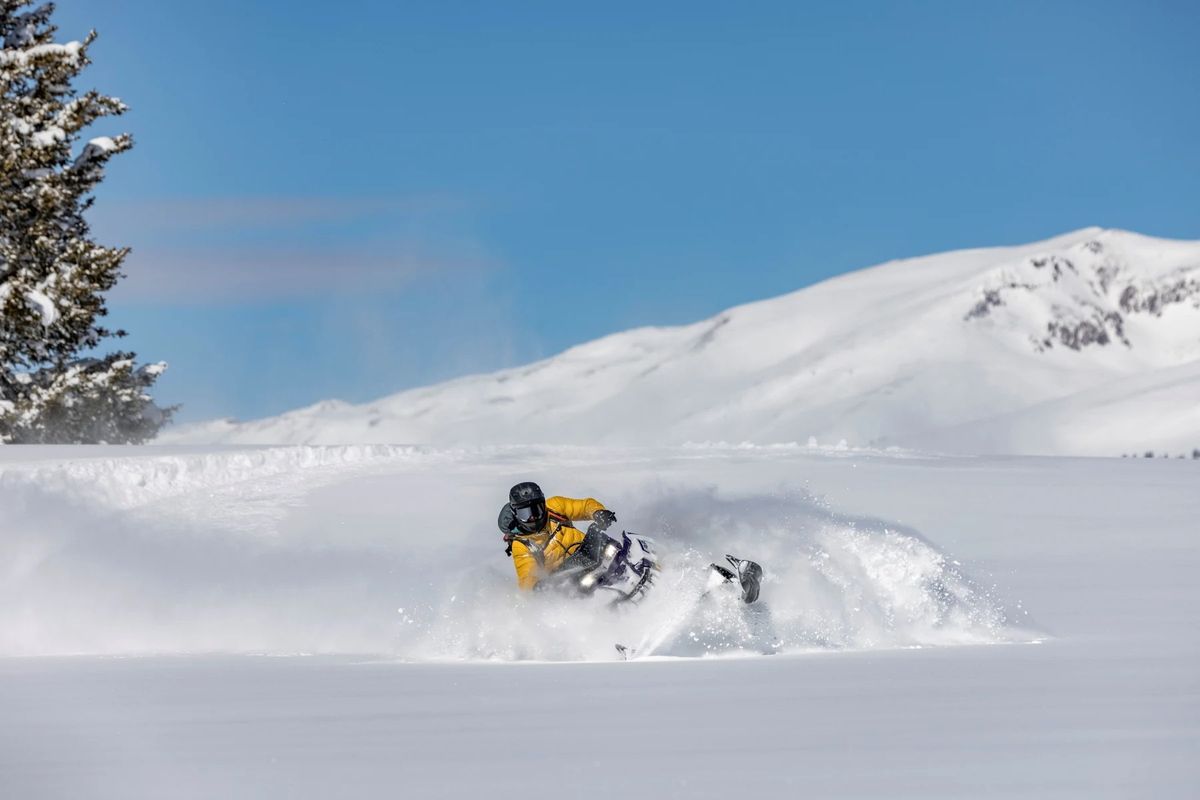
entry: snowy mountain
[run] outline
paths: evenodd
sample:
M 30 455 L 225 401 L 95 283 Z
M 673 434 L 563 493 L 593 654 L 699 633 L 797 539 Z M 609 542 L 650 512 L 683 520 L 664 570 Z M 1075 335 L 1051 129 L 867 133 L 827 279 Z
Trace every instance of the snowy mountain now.
M 673 444 L 688 442 L 838 442 L 867 447 L 899 446 L 965 452 L 1115 455 L 1150 450 L 1180 455 L 1200 446 L 1200 242 L 1162 240 L 1122 231 L 1091 228 L 1030 245 L 960 251 L 892 262 L 844 275 L 784 296 L 733 308 L 691 326 L 630 330 L 581 345 L 534 364 L 404 392 L 359 406 L 332 401 L 254 422 L 217 421 L 168 431 L 159 441 L 185 443 L 503 443 L 526 442 Z

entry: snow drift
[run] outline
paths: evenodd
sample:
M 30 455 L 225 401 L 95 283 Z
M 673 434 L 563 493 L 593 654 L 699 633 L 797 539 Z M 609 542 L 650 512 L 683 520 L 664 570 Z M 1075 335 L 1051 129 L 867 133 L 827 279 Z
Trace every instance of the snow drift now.
M 641 605 L 612 613 L 591 603 L 516 594 L 510 565 L 493 547 L 478 550 L 479 528 L 494 519 L 493 496 L 468 492 L 457 515 L 445 514 L 435 536 L 371 507 L 382 495 L 413 509 L 431 501 L 427 481 L 461 495 L 483 463 L 498 484 L 510 458 L 406 449 L 284 448 L 9 465 L 0 474 L 0 655 L 238 652 L 267 653 L 357 653 L 410 660 L 612 660 L 617 641 L 643 655 L 682 656 L 1001 642 L 1028 639 L 1022 616 L 916 532 L 883 521 L 843 516 L 803 492 L 724 494 L 692 484 L 658 487 L 639 496 L 627 486 L 621 517 L 627 527 L 659 538 L 667 567 L 653 593 Z M 765 564 L 764 605 L 747 607 L 719 589 L 704 597 L 709 564 L 726 551 L 753 557 Z M 358 511 L 350 526 L 344 501 L 322 505 L 318 492 L 335 483 Z
M 219 421 L 166 431 L 160 441 L 208 443 L 491 443 L 536 442 L 670 444 L 713 441 L 773 443 L 847 440 L 852 446 L 936 448 L 956 452 L 1117 455 L 1147 449 L 1179 455 L 1200 446 L 1200 422 L 1195 413 L 1200 381 L 1200 242 L 1169 241 L 1095 227 L 1030 245 L 963 251 L 893 262 L 836 278 L 782 297 L 733 308 L 691 326 L 631 330 L 591 342 L 535 364 L 405 392 L 360 406 L 328 401 L 271 419 L 242 423 Z M 1150 407 L 1156 412 L 1153 427 L 1144 416 Z

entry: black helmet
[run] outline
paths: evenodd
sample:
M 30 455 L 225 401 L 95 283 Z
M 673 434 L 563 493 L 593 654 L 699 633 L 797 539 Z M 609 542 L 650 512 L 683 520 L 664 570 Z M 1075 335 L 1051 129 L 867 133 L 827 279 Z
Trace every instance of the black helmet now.
M 521 482 L 511 488 L 509 496 L 509 504 L 513 510 L 516 520 L 516 526 L 522 533 L 534 533 L 540 530 L 545 524 L 548 517 L 544 494 L 539 486 L 532 482 Z

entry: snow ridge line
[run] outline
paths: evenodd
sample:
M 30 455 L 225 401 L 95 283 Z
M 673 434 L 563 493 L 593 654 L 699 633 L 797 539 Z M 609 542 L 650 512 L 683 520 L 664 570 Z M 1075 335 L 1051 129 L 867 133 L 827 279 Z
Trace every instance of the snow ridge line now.
M 303 445 L 163 455 L 79 459 L 61 462 L 0 465 L 0 489 L 34 486 L 41 490 L 95 502 L 119 510 L 129 509 L 174 496 L 288 473 L 363 466 L 391 461 L 416 459 L 430 456 L 429 449 L 415 446 L 374 445 L 310 446 Z

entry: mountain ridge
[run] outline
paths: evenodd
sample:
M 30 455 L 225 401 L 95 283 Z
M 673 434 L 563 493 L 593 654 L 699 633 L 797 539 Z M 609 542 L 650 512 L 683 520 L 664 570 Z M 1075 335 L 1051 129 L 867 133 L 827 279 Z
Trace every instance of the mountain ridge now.
M 671 327 L 648 326 L 610 334 L 527 365 L 411 389 L 360 406 L 330 401 L 254 422 L 215 421 L 166 432 L 163 442 L 496 444 L 529 442 L 677 444 L 688 441 L 766 442 L 845 439 L 855 445 L 924 447 L 971 452 L 1034 452 L 1113 455 L 1139 447 L 1136 420 L 1114 420 L 1116 435 L 1059 444 L 1049 429 L 1039 449 L 1035 426 L 1007 441 L 998 422 L 1059 400 L 1200 359 L 1200 242 L 1159 239 L 1125 231 L 1090 227 L 1026 245 L 963 250 L 892 261 L 847 273 L 780 296 L 735 306 L 697 322 Z M 1189 422 L 1187 393 L 1198 384 L 1177 390 L 1182 427 L 1156 446 L 1200 447 L 1200 425 Z M 993 433 L 970 435 L 973 424 Z M 959 431 L 959 447 L 946 432 Z

